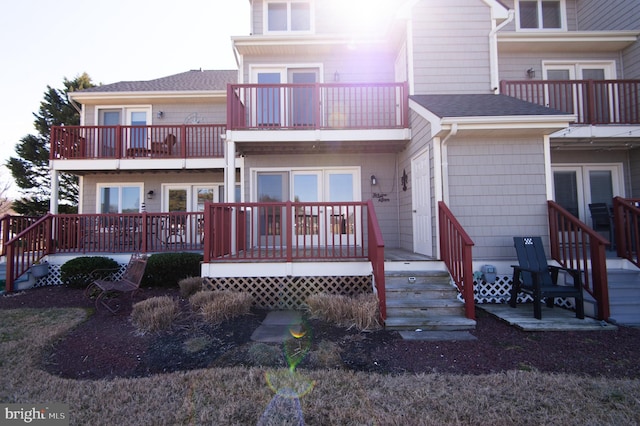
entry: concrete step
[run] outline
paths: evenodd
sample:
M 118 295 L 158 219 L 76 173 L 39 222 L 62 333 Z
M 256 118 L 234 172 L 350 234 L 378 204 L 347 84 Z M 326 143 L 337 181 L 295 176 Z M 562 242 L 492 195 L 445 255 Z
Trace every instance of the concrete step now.
M 436 330 L 444 331 L 467 330 L 475 329 L 476 322 L 463 316 L 449 316 L 427 317 L 422 316 L 418 317 L 388 317 L 384 327 L 390 330 L 427 330 L 431 331 Z

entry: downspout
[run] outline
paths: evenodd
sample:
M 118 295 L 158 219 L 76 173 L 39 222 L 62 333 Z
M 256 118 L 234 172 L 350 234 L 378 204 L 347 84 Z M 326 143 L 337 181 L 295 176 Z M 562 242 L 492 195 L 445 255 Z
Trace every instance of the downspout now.
M 506 20 L 496 27 L 494 18 L 492 21 L 492 29 L 489 35 L 490 64 L 491 84 L 491 90 L 495 94 L 499 94 L 499 74 L 498 53 L 497 34 L 500 30 L 513 21 L 515 14 L 515 10 L 511 9 L 508 12 L 508 16 Z
M 441 140 L 440 147 L 442 174 L 442 199 L 448 206 L 449 202 L 448 177 L 448 160 L 447 143 L 450 138 L 456 136 L 458 131 L 458 123 L 453 123 L 449 132 L 445 137 Z

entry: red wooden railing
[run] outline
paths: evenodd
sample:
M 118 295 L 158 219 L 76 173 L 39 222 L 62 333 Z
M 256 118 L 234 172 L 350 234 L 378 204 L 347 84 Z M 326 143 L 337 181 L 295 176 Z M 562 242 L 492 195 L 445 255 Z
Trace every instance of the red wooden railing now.
M 475 307 L 473 270 L 472 259 L 472 248 L 474 243 L 444 202 L 440 201 L 438 204 L 441 258 L 445 263 L 454 281 L 464 300 L 466 317 L 470 319 L 475 319 Z
M 640 240 L 638 237 L 640 234 L 640 199 L 626 199 L 619 197 L 615 197 L 613 201 L 614 216 L 615 244 L 618 256 L 628 260 L 635 265 L 640 268 Z
M 212 240 L 205 240 L 205 262 L 233 260 L 271 260 L 288 261 L 305 259 L 309 260 L 347 258 L 367 258 L 364 242 L 365 238 L 364 218 L 367 207 L 367 203 L 357 202 L 324 203 L 274 202 L 250 202 L 248 203 L 208 203 L 205 212 L 206 236 L 211 235 Z M 227 243 L 236 230 L 236 236 L 232 243 Z M 222 233 L 224 238 L 215 237 Z
M 593 296 L 597 304 L 597 315 L 599 320 L 608 320 L 610 312 L 609 305 L 608 286 L 605 249 L 609 242 L 554 201 L 548 201 L 548 208 L 551 255 L 562 267 L 579 270 L 582 275 L 584 289 Z
M 112 159 L 135 158 L 220 158 L 224 157 L 224 148 L 222 137 L 226 131 L 226 126 L 222 124 L 198 124 L 192 125 L 133 126 L 53 126 L 51 132 L 51 143 L 50 156 L 51 160 L 62 159 Z
M 372 200 L 368 200 L 367 206 L 368 246 L 368 255 L 372 265 L 374 282 L 379 302 L 380 315 L 383 324 L 387 316 L 386 309 L 386 291 L 384 259 L 384 241 Z
M 9 292 L 13 291 L 15 281 L 26 272 L 35 263 L 51 252 L 52 247 L 51 232 L 53 220 L 53 215 L 49 214 L 44 216 L 6 242 L 6 291 Z
M 6 243 L 12 238 L 28 228 L 40 219 L 42 217 L 7 215 L 0 217 L 0 256 L 6 256 Z
M 577 115 L 576 124 L 640 124 L 640 80 L 544 80 L 540 81 L 525 80 L 521 81 L 501 81 L 501 93 L 506 95 L 571 114 Z
M 383 129 L 408 127 L 408 89 L 406 83 L 321 84 L 241 84 L 228 85 L 227 102 L 227 127 L 231 130 L 258 129 Z

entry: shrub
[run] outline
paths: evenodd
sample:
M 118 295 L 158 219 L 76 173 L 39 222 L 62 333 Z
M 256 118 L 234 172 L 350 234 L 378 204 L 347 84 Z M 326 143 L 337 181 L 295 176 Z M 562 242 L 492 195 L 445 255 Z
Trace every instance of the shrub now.
M 189 300 L 192 308 L 202 314 L 206 322 L 210 323 L 215 325 L 232 318 L 249 313 L 253 302 L 253 298 L 249 293 L 243 292 L 219 291 L 201 291 L 191 296 Z
M 381 328 L 379 320 L 379 303 L 377 297 L 373 294 L 363 294 L 353 298 L 340 295 L 332 295 L 321 293 L 309 296 L 306 301 L 307 307 L 312 317 L 336 324 L 342 327 L 350 328 L 354 327 L 362 331 L 367 331 Z
M 97 256 L 82 256 L 70 260 L 63 264 L 60 269 L 62 283 L 68 286 L 76 288 L 86 288 L 94 279 L 103 279 L 108 277 L 119 270 L 120 266 L 116 261 L 109 257 Z
M 161 296 L 159 297 L 153 297 L 134 304 L 131 315 L 131 319 L 134 326 L 141 332 L 152 332 L 169 329 L 178 311 L 178 306 L 177 302 L 168 296 Z
M 202 289 L 202 277 L 188 277 L 179 281 L 178 284 L 180 288 L 180 294 L 184 299 L 194 294 Z
M 180 280 L 189 277 L 199 276 L 201 272 L 200 265 L 203 259 L 203 255 L 196 253 L 162 253 L 151 255 L 148 259 L 144 277 L 143 276 L 142 285 L 152 287 L 172 287 L 177 286 Z

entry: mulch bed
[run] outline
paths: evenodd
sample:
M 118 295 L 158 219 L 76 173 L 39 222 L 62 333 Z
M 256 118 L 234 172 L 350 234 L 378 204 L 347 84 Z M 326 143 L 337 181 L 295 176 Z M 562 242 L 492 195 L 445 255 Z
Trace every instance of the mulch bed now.
M 514 370 L 541 371 L 616 378 L 640 378 L 640 328 L 621 327 L 616 331 L 523 332 L 477 309 L 477 328 L 471 332 L 478 340 L 433 342 L 403 340 L 398 333 L 386 330 L 363 332 L 336 327 L 323 321 L 307 320 L 312 336 L 312 344 L 308 354 L 297 368 L 340 368 L 388 374 L 415 373 L 483 374 Z M 260 365 L 266 367 L 287 367 L 283 345 L 266 345 L 253 342 L 249 338 L 267 313 L 256 309 L 250 314 L 213 326 L 203 323 L 196 314 L 189 313 L 186 301 L 181 300 L 182 313 L 170 331 L 143 335 L 136 332 L 129 319 L 130 305 L 116 315 L 99 310 L 52 345 L 43 358 L 43 368 L 53 374 L 72 379 L 108 379 L 116 377 L 142 377 L 152 374 L 201 368 Z M 84 297 L 82 290 L 57 286 L 38 288 L 0 297 L 0 309 L 64 307 L 94 308 L 94 304 Z M 133 303 L 149 297 L 167 295 L 179 298 L 178 289 L 144 289 L 134 297 Z M 336 348 L 339 358 L 327 356 L 326 348 Z M 269 357 L 269 353 L 282 355 Z

